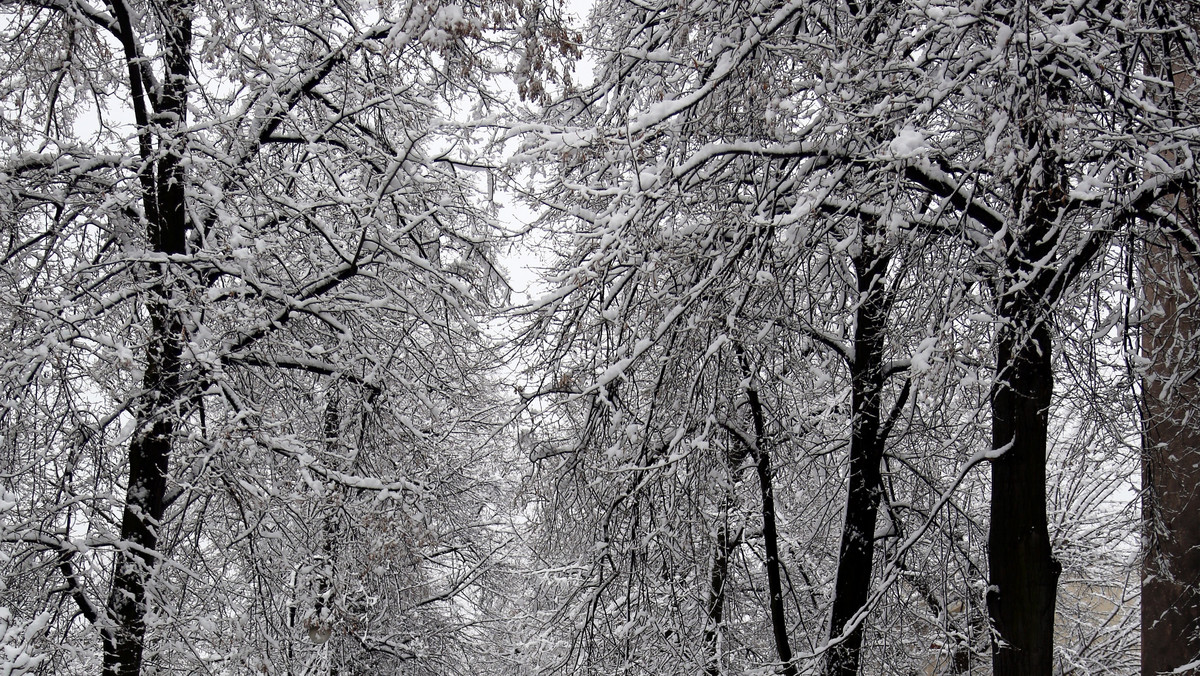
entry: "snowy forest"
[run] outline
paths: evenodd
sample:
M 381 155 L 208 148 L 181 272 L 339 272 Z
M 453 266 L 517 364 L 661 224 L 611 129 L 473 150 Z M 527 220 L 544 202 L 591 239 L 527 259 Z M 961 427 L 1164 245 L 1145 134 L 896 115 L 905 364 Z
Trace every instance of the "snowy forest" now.
M 0 0 L 0 675 L 850 676 L 1200 674 L 1200 226 L 1191 209 L 1200 181 L 1200 5 L 1191 0 L 364 0 Z

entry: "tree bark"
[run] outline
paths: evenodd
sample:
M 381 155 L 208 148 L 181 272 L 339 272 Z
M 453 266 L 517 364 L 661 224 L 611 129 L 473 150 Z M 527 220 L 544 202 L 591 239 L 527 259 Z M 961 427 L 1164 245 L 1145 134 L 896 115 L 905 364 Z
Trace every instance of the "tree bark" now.
M 1141 673 L 1145 676 L 1169 672 L 1200 659 L 1200 426 L 1200 382 L 1195 375 L 1200 369 L 1200 310 L 1197 304 L 1199 266 L 1195 257 L 1170 246 L 1168 238 L 1162 235 L 1148 247 L 1143 276 L 1145 307 L 1153 309 L 1141 332 L 1141 351 L 1151 363 L 1142 387 L 1143 423 L 1142 483 L 1143 563 L 1141 597 Z M 1177 112 L 1181 125 L 1193 122 L 1186 115 L 1196 99 L 1196 78 L 1183 51 L 1164 33 L 1162 51 L 1158 76 L 1173 83 L 1174 89 L 1165 93 L 1159 104 Z M 1184 223 L 1194 223 L 1192 210 L 1186 195 L 1171 196 L 1171 209 Z M 1196 27 L 1198 20 L 1182 6 L 1180 20 Z M 1158 18 L 1163 28 L 1176 24 L 1164 14 Z
M 740 534 L 731 534 L 728 521 L 729 511 L 732 505 L 732 500 L 727 498 L 722 506 L 722 521 L 717 530 L 706 608 L 706 624 L 703 636 L 706 654 L 705 672 L 706 676 L 720 676 L 720 656 L 718 652 L 718 642 L 724 620 L 724 608 L 728 578 L 729 558 L 734 549 L 740 541 Z
M 883 277 L 890 259 L 874 253 L 864 253 L 855 259 L 860 302 L 856 311 L 855 350 L 851 370 L 851 399 L 852 421 L 850 451 L 850 470 L 845 519 L 841 540 L 829 632 L 830 643 L 843 635 L 847 626 L 867 603 L 872 576 L 877 514 L 882 494 L 881 468 L 883 445 L 881 434 L 881 397 L 884 379 L 882 364 L 888 302 Z M 844 639 L 831 645 L 827 653 L 823 673 L 827 676 L 852 676 L 858 674 L 864 625 L 860 622 Z
M 753 438 L 749 439 L 741 434 L 737 434 L 755 460 L 755 466 L 760 488 L 765 564 L 768 580 L 769 606 L 773 637 L 783 676 L 797 676 L 797 670 L 793 660 L 788 632 L 786 612 L 783 600 L 782 582 L 783 572 L 779 556 L 778 539 L 773 486 L 773 473 L 766 432 L 765 411 L 757 390 L 752 384 L 745 389 L 753 426 Z M 740 344 L 733 344 L 746 383 L 753 382 L 753 372 L 744 349 Z
M 155 279 L 147 303 L 150 325 L 143 382 L 144 394 L 136 410 L 136 430 L 128 449 L 128 480 L 121 525 L 122 546 L 117 550 L 108 610 L 114 625 L 113 642 L 105 642 L 103 673 L 107 676 L 136 676 L 142 672 L 145 650 L 148 587 L 156 567 L 159 530 L 166 507 L 167 482 L 173 439 L 181 414 L 181 367 L 184 341 L 182 321 L 172 302 L 177 287 L 171 262 L 155 262 L 149 270 Z M 113 3 L 120 23 L 131 80 L 130 87 L 139 128 L 139 144 L 144 166 L 141 173 L 142 197 L 149 250 L 168 255 L 185 253 L 186 219 L 182 140 L 178 135 L 163 135 L 157 152 L 152 150 L 149 138 L 152 131 L 144 110 L 144 90 L 132 24 L 122 2 Z M 187 94 L 190 76 L 191 6 L 186 2 L 167 3 L 162 7 L 165 30 L 162 36 L 165 74 L 161 95 L 153 102 L 157 121 L 178 132 L 185 123 Z
M 1195 302 L 1198 290 L 1193 270 L 1188 270 L 1179 253 L 1160 250 L 1154 253 L 1144 289 L 1148 307 L 1159 309 L 1142 330 L 1142 351 L 1152 362 L 1143 384 L 1144 417 L 1142 491 L 1144 546 L 1142 598 L 1142 675 L 1147 676 L 1171 671 L 1200 659 L 1200 427 L 1200 384 L 1194 374 L 1200 366 L 1200 311 Z
M 1000 238 L 1006 249 L 995 288 L 997 292 L 997 357 L 991 394 L 992 450 L 1004 451 L 992 459 L 988 554 L 990 583 L 986 596 L 993 631 L 992 663 L 994 676 L 1048 676 L 1052 673 L 1056 593 L 1061 567 L 1053 555 L 1048 532 L 1046 477 L 1049 411 L 1053 393 L 1053 310 L 1077 275 L 1096 256 L 1106 238 L 1091 237 L 1075 248 L 1064 238 L 1072 232 L 1063 226 L 1069 194 L 1066 171 L 1057 153 L 1061 145 L 1062 127 L 1047 122 L 1045 106 L 1062 104 L 1070 84 L 1057 75 L 1029 79 L 1028 100 L 1018 103 L 1020 142 L 1028 159 L 1014 178 L 1012 196 L 1015 214 L 1010 225 Z
M 781 562 L 779 557 L 778 540 L 770 454 L 765 445 L 765 423 L 763 409 L 756 390 L 748 389 L 748 394 L 755 430 L 755 459 L 761 494 L 765 561 L 768 578 L 769 603 L 773 636 L 784 676 L 798 676 L 793 660 L 787 628 L 786 613 L 783 600 Z
M 1054 615 L 1057 583 L 1061 567 L 1052 555 L 1046 518 L 1046 461 L 1048 414 L 1053 388 L 1051 333 L 1046 321 L 1017 322 L 1002 331 L 997 358 L 997 380 L 992 394 L 993 449 L 1008 448 L 992 464 L 992 499 L 989 540 L 990 585 L 987 596 L 988 609 L 998 637 L 993 643 L 993 673 L 997 676 L 1031 676 L 1052 673 Z
M 793 660 L 787 628 L 786 612 L 783 601 L 781 563 L 779 557 L 778 540 L 771 473 L 770 454 L 765 450 L 759 450 L 756 465 L 762 499 L 762 508 L 765 560 L 768 578 L 769 603 L 773 636 L 778 657 L 782 666 L 781 672 L 786 676 L 798 676 Z

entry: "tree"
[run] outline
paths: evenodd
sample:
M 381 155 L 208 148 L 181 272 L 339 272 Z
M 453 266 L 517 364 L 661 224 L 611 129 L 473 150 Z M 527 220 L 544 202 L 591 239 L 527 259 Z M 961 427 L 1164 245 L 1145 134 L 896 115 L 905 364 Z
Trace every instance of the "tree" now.
M 996 321 L 996 366 L 991 407 L 992 430 L 989 613 L 998 636 L 994 646 L 995 673 L 1050 673 L 1053 661 L 1054 600 L 1059 566 L 1052 553 L 1046 513 L 1047 428 L 1053 392 L 1054 311 L 1120 233 L 1174 181 L 1191 180 L 1181 172 L 1145 180 L 1139 176 L 1145 149 L 1174 141 L 1150 122 L 1161 115 L 1142 99 L 1126 99 L 1130 58 L 1114 63 L 1092 55 L 1137 54 L 1140 37 L 1109 12 L 1124 13 L 1134 22 L 1137 8 L 1101 5 L 1073 8 L 1020 3 L 932 15 L 912 43 L 917 62 L 933 70 L 915 73 L 919 80 L 934 74 L 934 89 L 922 92 L 932 114 L 914 120 L 914 133 L 901 132 L 896 138 L 901 147 L 933 139 L 931 161 L 914 161 L 904 172 L 910 184 L 962 214 L 963 236 L 980 248 L 982 269 L 990 269 Z M 965 44 L 976 44 L 981 61 L 962 57 L 958 51 Z M 1096 43 L 1105 47 L 1098 52 L 1083 51 Z
M 872 576 L 872 533 L 881 497 L 880 376 L 938 355 L 914 333 L 894 332 L 878 282 L 903 285 L 902 266 L 888 267 L 899 233 L 919 233 L 930 245 L 960 250 L 952 275 L 912 283 L 912 297 L 934 297 L 937 284 L 963 284 L 980 305 L 958 304 L 931 331 L 990 346 L 984 356 L 994 364 L 989 401 L 990 451 L 964 458 L 965 466 L 991 465 L 988 591 L 995 673 L 1050 673 L 1054 662 L 1055 599 L 1059 573 L 1047 511 L 1047 476 L 1060 312 L 1108 275 L 1109 255 L 1163 196 L 1195 180 L 1184 164 L 1146 175 L 1146 164 L 1189 141 L 1137 83 L 1147 55 L 1138 5 L 1022 3 L 983 6 L 772 5 L 715 9 L 704 5 L 612 7 L 599 34 L 614 45 L 593 90 L 564 100 L 558 128 L 541 129 L 541 148 L 569 178 L 549 203 L 583 222 L 578 251 L 561 270 L 560 287 L 541 309 L 572 307 L 570 318 L 587 317 L 584 300 L 571 306 L 570 296 L 592 294 L 601 308 L 629 323 L 631 304 L 608 304 L 645 277 L 691 278 L 696 286 L 651 295 L 664 319 L 637 332 L 646 342 L 588 366 L 603 377 L 581 381 L 577 397 L 611 399 L 608 386 L 650 360 L 676 323 L 687 324 L 712 284 L 730 288 L 725 276 L 740 275 L 748 289 L 768 278 L 795 285 L 817 303 L 823 288 L 793 268 L 737 268 L 747 254 L 804 242 L 819 257 L 822 236 L 856 263 L 856 350 L 844 349 L 820 322 L 797 328 L 833 351 L 850 357 L 853 427 L 861 433 L 857 469 L 850 469 L 850 504 L 839 564 L 856 579 L 842 588 L 859 590 Z M 832 671 L 856 671 L 859 628 L 880 598 L 874 590 L 862 596 L 834 594 L 827 663 Z M 776 308 L 753 292 L 741 296 L 763 322 L 777 320 Z M 908 543 L 883 565 L 881 590 L 891 585 Z M 673 252 L 677 242 L 694 242 L 687 255 L 637 258 L 639 252 Z M 789 669 L 787 632 L 774 638 L 781 668 Z M 572 353 L 569 340 L 558 343 L 555 362 Z M 972 332 L 957 329 L 968 322 L 985 322 Z M 693 425 L 665 429 L 701 429 L 699 409 Z M 709 365 L 674 350 L 681 361 Z M 891 360 L 875 356 L 895 344 Z
M 1200 242 L 1192 226 L 1194 103 L 1176 74 L 1194 72 L 1195 36 L 1187 13 L 1169 5 L 1107 1 L 974 3 L 606 1 L 592 17 L 596 82 L 577 89 L 568 72 L 582 41 L 541 1 L 202 4 L 191 0 L 10 0 L 0 32 L 0 187 L 6 293 L 0 296 L 0 516 L 0 636 L 9 669 L 132 674 L 166 671 L 509 673 L 747 673 L 970 672 L 989 656 L 996 675 L 1130 667 L 1133 623 L 1118 577 L 1137 528 L 1116 487 L 1132 473 L 1133 381 L 1143 375 L 1148 563 L 1144 669 L 1179 668 L 1191 648 L 1177 637 L 1195 603 L 1171 615 L 1161 601 L 1194 591 L 1178 574 L 1193 568 L 1184 531 L 1191 497 L 1170 453 L 1186 447 L 1195 322 L 1186 299 Z M 508 291 L 498 265 L 497 180 L 547 208 L 534 232 L 556 252 L 545 294 L 516 312 L 521 368 L 500 364 L 490 333 Z M 517 491 L 504 417 L 532 467 Z M 1093 588 L 1119 601 L 1101 612 L 1086 601 Z M 515 402 L 496 392 L 498 378 L 515 379 Z M 1186 652 L 1154 648 L 1169 636 Z
M 1139 149 L 1163 143 L 1155 131 L 1143 140 L 1137 131 L 1158 115 L 1151 106 L 1122 105 L 1124 82 L 1108 80 L 1108 65 L 1098 63 L 1081 49 L 1092 43 L 1105 45 L 1100 53 L 1137 55 L 1139 37 L 1105 12 L 1124 10 L 1133 22 L 1135 8 L 1109 8 L 1099 5 L 1050 12 L 1043 8 L 1010 14 L 1013 34 L 1026 36 L 1027 42 L 1012 45 L 1014 59 L 1002 66 L 1017 77 L 996 76 L 999 82 L 1011 82 L 1007 98 L 1017 106 L 1004 116 L 1013 132 L 1008 137 L 1018 163 L 1001 184 L 1013 207 L 992 232 L 1002 242 L 996 287 L 999 328 L 996 382 L 992 403 L 993 447 L 999 455 L 992 463 L 992 504 L 989 553 L 992 586 L 989 590 L 989 611 L 999 636 L 994 648 L 995 673 L 1050 673 L 1053 662 L 1054 599 L 1061 565 L 1052 555 L 1044 507 L 1047 427 L 1054 377 L 1052 366 L 1054 309 L 1086 270 L 1096 263 L 1117 234 L 1131 225 L 1131 219 L 1164 193 L 1162 177 L 1138 179 L 1143 156 Z M 1073 120 L 1094 111 L 1100 116 L 1094 124 L 1066 126 L 1068 106 Z M 1108 138 L 1109 129 L 1129 130 L 1131 137 L 1100 145 L 1098 138 Z M 1094 187 L 1099 171 L 1105 171 L 1105 190 Z M 1108 146 L 1111 150 L 1096 158 L 1089 149 Z M 1064 25 L 1076 39 L 1062 38 Z M 1188 180 L 1177 174 L 1168 180 Z
M 469 442 L 499 414 L 486 377 L 480 316 L 505 291 L 491 260 L 492 220 L 475 195 L 482 141 L 472 120 L 497 110 L 490 82 L 504 68 L 531 86 L 552 74 L 553 58 L 545 55 L 553 9 L 509 4 L 245 4 L 53 1 L 7 3 L 0 82 L 6 104 L 3 182 L 5 210 L 3 363 L 5 494 L 17 495 L 2 527 L 9 601 L 24 612 L 50 612 L 51 667 L 65 673 L 101 662 L 104 674 L 136 674 L 154 669 L 292 669 L 291 664 L 374 665 L 411 661 L 426 668 L 449 668 L 471 637 L 471 600 L 496 546 L 494 530 L 463 497 L 482 489 Z M 373 564 L 357 542 L 372 541 L 394 558 Z M 503 45 L 513 25 L 527 60 Z
M 639 46 L 606 59 L 596 88 L 561 104 L 567 130 L 547 130 L 543 151 L 568 178 L 550 202 L 582 222 L 571 252 L 556 274 L 558 289 L 535 309 L 554 345 L 539 370 L 546 374 L 535 393 L 572 393 L 582 409 L 575 425 L 583 438 L 553 450 L 568 457 L 623 446 L 619 430 L 608 430 L 605 412 L 661 438 L 659 451 L 627 453 L 648 479 L 630 482 L 630 492 L 648 486 L 661 457 L 696 433 L 701 450 L 687 451 L 686 457 L 707 455 L 714 424 L 732 434 L 733 448 L 719 447 L 734 469 L 743 457 L 754 457 L 759 469 L 763 550 L 771 640 L 782 671 L 795 672 L 775 522 L 776 492 L 769 451 L 833 442 L 841 433 L 817 431 L 796 400 L 810 383 L 774 373 L 817 373 L 851 399 L 847 505 L 829 627 L 829 670 L 840 673 L 857 671 L 865 605 L 870 595 L 884 443 L 903 407 L 910 387 L 897 387 L 889 409 L 884 409 L 884 382 L 907 368 L 906 359 L 885 360 L 889 309 L 909 283 L 902 265 L 889 265 L 918 231 L 904 211 L 925 209 L 901 190 L 871 188 L 896 177 L 897 162 L 854 165 L 831 129 L 842 129 L 840 103 L 822 111 L 809 91 L 799 90 L 783 101 L 767 101 L 773 85 L 821 73 L 827 62 L 807 63 L 801 56 L 815 43 L 841 54 L 837 36 L 871 32 L 879 18 L 841 17 L 837 31 L 794 6 L 711 12 L 706 6 L 606 11 L 605 28 L 614 44 Z M 719 642 L 729 586 L 728 555 L 743 542 L 718 523 L 710 557 L 687 564 L 712 567 L 684 578 L 690 584 L 705 580 L 707 671 L 720 670 L 710 647 Z M 640 56 L 700 44 L 732 30 L 743 42 L 717 41 L 703 64 Z M 851 46 L 845 56 L 865 72 L 894 56 L 858 55 Z M 884 133 L 891 142 L 891 112 L 864 133 L 864 145 Z M 742 383 L 723 396 L 715 384 L 731 377 Z M 907 338 L 892 333 L 893 350 L 907 356 Z M 844 94 L 871 89 L 850 79 Z M 606 514 L 634 497 L 621 492 Z M 584 469 L 583 461 L 565 463 L 572 472 Z M 904 30 L 894 26 L 888 34 L 894 41 Z
M 1195 413 L 1198 399 L 1194 378 L 1184 374 L 1195 368 L 1196 356 L 1194 347 L 1197 322 L 1191 299 L 1196 295 L 1197 232 L 1191 210 L 1195 193 L 1190 186 L 1166 198 L 1152 216 L 1140 272 L 1146 310 L 1141 335 L 1144 381 L 1142 389 L 1143 415 L 1143 520 L 1144 564 L 1142 590 L 1142 674 L 1170 672 L 1200 662 L 1200 560 L 1196 556 L 1200 535 L 1197 529 L 1196 453 L 1200 442 L 1188 421 Z M 1147 24 L 1166 29 L 1160 41 L 1147 47 L 1147 70 L 1155 83 L 1156 101 L 1176 128 L 1196 120 L 1195 72 L 1195 8 L 1154 2 L 1143 10 Z M 1163 160 L 1175 168 L 1188 162 L 1179 150 L 1163 153 Z

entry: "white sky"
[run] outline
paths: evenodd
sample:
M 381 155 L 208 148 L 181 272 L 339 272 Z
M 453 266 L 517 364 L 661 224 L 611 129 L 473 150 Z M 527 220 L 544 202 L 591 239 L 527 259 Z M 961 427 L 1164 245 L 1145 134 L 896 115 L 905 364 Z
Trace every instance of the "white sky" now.
M 522 243 L 503 254 L 502 263 L 508 270 L 510 282 L 514 291 L 512 303 L 518 305 L 529 301 L 548 290 L 540 282 L 538 268 L 549 266 L 551 252 L 536 250 Z M 509 193 L 497 195 L 503 202 L 499 217 L 507 228 L 514 231 L 524 229 L 536 219 L 537 215 L 530 207 Z M 564 0 L 563 7 L 577 30 L 583 31 L 594 0 Z M 579 86 L 591 85 L 594 75 L 594 63 L 590 54 L 586 54 L 578 61 L 572 74 L 572 80 Z

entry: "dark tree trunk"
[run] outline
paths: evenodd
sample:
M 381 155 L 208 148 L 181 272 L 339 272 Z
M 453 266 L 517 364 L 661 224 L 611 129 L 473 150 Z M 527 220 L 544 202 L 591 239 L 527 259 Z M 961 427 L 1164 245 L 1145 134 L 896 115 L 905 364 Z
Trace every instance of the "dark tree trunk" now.
M 765 411 L 757 390 L 753 385 L 745 390 L 753 424 L 753 439 L 748 439 L 740 434 L 736 435 L 753 456 L 760 488 L 765 564 L 768 579 L 769 607 L 774 641 L 782 672 L 786 676 L 798 676 L 790 647 L 785 606 L 783 602 L 782 580 L 783 576 L 782 563 L 779 557 L 778 541 L 771 462 L 766 433 Z M 733 346 L 746 382 L 753 382 L 753 370 L 743 347 L 735 342 Z
M 706 654 L 705 675 L 710 676 L 718 676 L 720 672 L 718 641 L 724 620 L 724 608 L 730 556 L 740 539 L 740 534 L 730 534 L 728 516 L 732 501 L 727 499 L 722 507 L 723 522 L 718 526 L 716 538 L 706 608 L 706 624 L 703 636 Z
M 1142 352 L 1152 363 L 1143 384 L 1142 518 L 1144 543 L 1141 600 L 1141 673 L 1145 676 L 1170 672 L 1200 659 L 1200 423 L 1200 344 L 1200 308 L 1196 303 L 1199 290 L 1200 258 L 1194 248 L 1187 252 L 1168 245 L 1168 238 L 1163 236 L 1148 249 L 1143 276 L 1145 307 L 1158 309 L 1142 327 Z M 1154 75 L 1175 85 L 1160 96 L 1158 104 L 1175 111 L 1180 124 L 1191 124 L 1197 97 L 1194 63 L 1182 45 L 1169 37 L 1175 30 L 1164 30 L 1158 62 L 1149 64 Z M 1200 22 L 1191 7 L 1181 4 L 1156 14 L 1160 29 L 1184 24 L 1195 30 Z M 1196 220 L 1187 195 L 1172 195 L 1164 204 L 1180 221 L 1193 228 Z M 1173 152 L 1165 158 L 1175 160 Z
M 770 599 L 769 603 L 772 623 L 772 630 L 778 656 L 785 676 L 796 676 L 797 672 L 792 659 L 783 599 L 781 565 L 778 548 L 778 540 L 771 473 L 770 454 L 764 449 L 760 449 L 758 453 L 757 471 L 761 489 L 764 544 Z
M 1197 284 L 1180 253 L 1160 250 L 1153 253 L 1145 287 L 1147 307 L 1162 308 L 1142 330 L 1142 351 L 1153 361 L 1144 383 L 1143 489 L 1144 559 L 1141 612 L 1142 628 L 1142 674 L 1146 676 L 1171 671 L 1200 659 L 1200 425 L 1200 381 L 1185 376 L 1200 367 L 1200 311 L 1195 304 Z
M 103 663 L 104 676 L 138 676 L 142 670 L 146 634 L 147 590 L 156 566 L 159 530 L 166 507 L 167 480 L 173 439 L 181 414 L 181 359 L 183 351 L 183 327 L 177 310 L 171 306 L 177 284 L 171 262 L 158 262 L 151 267 L 155 280 L 146 303 L 150 321 L 143 387 L 145 392 L 136 409 L 136 431 L 130 442 L 128 454 L 128 480 L 121 525 L 122 548 L 117 549 L 108 612 L 115 625 L 112 642 L 106 641 Z M 139 144 L 144 164 L 141 180 L 148 244 L 152 251 L 168 255 L 185 253 L 186 224 L 185 193 L 180 136 L 162 136 L 155 153 L 140 71 L 133 26 L 122 1 L 113 5 L 122 33 L 131 81 L 132 100 L 139 129 Z M 181 130 L 186 118 L 186 94 L 190 77 L 191 7 L 186 1 L 166 4 L 163 9 L 165 30 L 162 36 L 165 71 L 162 93 L 152 104 L 160 122 Z
M 756 390 L 750 389 L 748 394 L 755 430 L 755 459 L 761 494 L 765 561 L 768 579 L 769 603 L 773 636 L 784 676 L 797 676 L 797 671 L 792 659 L 782 587 L 782 564 L 779 557 L 778 537 L 772 480 L 771 455 L 766 447 L 764 411 Z
M 1093 237 L 1077 250 L 1063 238 L 1070 231 L 1062 226 L 1069 193 L 1064 167 L 1055 153 L 1060 144 L 1058 127 L 1046 125 L 1045 112 L 1032 102 L 1058 102 L 1070 84 L 1055 78 L 1034 84 L 1040 98 L 1029 98 L 1020 127 L 1023 144 L 1031 158 L 1013 183 L 1014 220 L 1002 239 L 1006 253 L 997 283 L 997 358 L 991 395 L 992 449 L 1003 452 L 991 461 L 991 497 L 988 549 L 990 583 L 986 597 L 993 630 L 992 659 L 994 676 L 1048 676 L 1052 673 L 1056 593 L 1061 567 L 1053 555 L 1048 532 L 1046 480 L 1049 411 L 1053 392 L 1053 343 L 1051 329 L 1053 310 L 1074 278 L 1096 256 L 1106 238 Z
M 740 481 L 743 464 L 750 450 L 744 439 L 735 438 L 726 458 L 727 469 L 733 486 L 728 489 L 721 506 L 720 519 L 714 547 L 713 560 L 706 606 L 706 623 L 703 635 L 705 650 L 705 676 L 718 676 L 720 672 L 719 640 L 724 622 L 724 612 L 729 572 L 729 558 L 741 542 L 742 532 L 740 528 L 735 532 L 730 532 L 729 515 L 735 504 L 735 487 Z M 746 366 L 744 352 L 739 347 L 738 352 L 744 371 Z
M 882 364 L 888 302 L 883 277 L 890 259 L 885 256 L 865 254 L 855 260 L 860 302 L 856 312 L 855 350 L 851 370 L 852 424 L 850 450 L 850 470 L 845 519 L 841 540 L 829 632 L 831 642 L 842 636 L 848 623 L 865 607 L 870 589 L 875 545 L 874 538 L 878 508 L 882 497 L 881 468 L 883 445 L 881 434 L 881 396 L 884 379 Z M 827 676 L 852 676 L 858 673 L 864 625 L 860 622 L 844 639 L 828 648 L 823 674 Z
M 1048 414 L 1053 386 L 1051 333 L 1046 322 L 1018 321 L 1002 331 L 998 350 L 997 379 L 992 395 L 993 449 L 1008 448 L 992 464 L 992 499 L 989 541 L 989 561 L 991 584 L 987 594 L 989 612 L 999 639 L 993 644 L 993 673 L 997 676 L 1032 676 L 1052 674 L 1053 636 L 1056 589 L 1060 568 L 1051 551 L 1046 514 L 1046 462 Z

